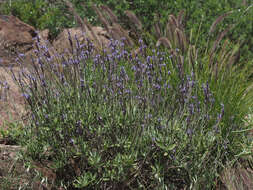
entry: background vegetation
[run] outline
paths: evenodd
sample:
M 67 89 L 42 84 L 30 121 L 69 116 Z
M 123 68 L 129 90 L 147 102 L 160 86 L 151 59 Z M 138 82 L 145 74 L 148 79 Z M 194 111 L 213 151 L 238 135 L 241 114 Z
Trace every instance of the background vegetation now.
M 164 28 L 170 14 L 178 14 L 181 10 L 185 10 L 185 17 L 184 22 L 187 35 L 192 31 L 199 47 L 203 47 L 211 25 L 219 16 L 229 13 L 226 17 L 223 18 L 223 24 L 218 24 L 214 33 L 211 33 L 215 36 L 229 27 L 233 26 L 233 30 L 229 30 L 227 35 L 232 41 L 236 42 L 240 41 L 241 45 L 239 54 L 241 59 L 249 60 L 251 58 L 253 49 L 253 38 L 252 40 L 253 26 L 252 22 L 253 14 L 253 9 L 251 8 L 250 1 L 244 0 L 232 0 L 228 1 L 210 0 L 202 1 L 198 0 L 194 1 L 182 0 L 163 0 L 159 1 L 151 0 L 96 0 L 71 0 L 80 16 L 85 17 L 93 24 L 99 24 L 98 17 L 92 8 L 92 4 L 102 5 L 103 4 L 108 5 L 120 19 L 121 24 L 124 26 L 128 26 L 128 21 L 126 18 L 124 11 L 129 10 L 133 11 L 141 21 L 143 24 L 145 29 L 150 32 L 155 23 L 159 20 L 159 21 Z M 53 1 L 47 0 L 36 0 L 32 1 L 24 0 L 18 0 L 5 3 L 1 9 L 2 14 L 12 14 L 20 18 L 27 23 L 32 25 L 39 29 L 49 28 L 53 39 L 56 36 L 62 28 L 69 27 L 76 25 L 72 14 L 68 13 L 66 5 L 63 0 L 57 0 Z

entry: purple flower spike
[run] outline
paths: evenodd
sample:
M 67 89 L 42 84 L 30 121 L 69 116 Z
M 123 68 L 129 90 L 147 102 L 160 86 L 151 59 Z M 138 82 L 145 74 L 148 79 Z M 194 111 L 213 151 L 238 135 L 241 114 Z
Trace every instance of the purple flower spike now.
M 26 98 L 24 99 L 28 99 L 27 100 L 30 98 L 29 94 L 25 93 L 23 93 L 22 96 Z
M 80 79 L 80 85 L 83 90 L 84 87 L 84 80 L 82 79 Z
M 221 113 L 219 114 L 218 119 L 220 121 L 224 115 L 224 104 L 221 104 L 222 110 L 221 108 Z

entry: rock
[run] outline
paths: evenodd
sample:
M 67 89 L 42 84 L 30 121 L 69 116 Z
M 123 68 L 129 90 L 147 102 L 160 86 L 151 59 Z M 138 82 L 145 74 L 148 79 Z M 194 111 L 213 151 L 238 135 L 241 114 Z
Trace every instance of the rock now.
M 17 53 L 24 53 L 31 49 L 33 44 L 33 38 L 37 36 L 35 29 L 31 26 L 23 22 L 17 18 L 13 16 L 0 15 L 0 55 L 1 61 L 0 65 L 7 65 L 15 62 L 16 56 L 17 58 Z
M 36 37 L 36 33 L 35 29 L 31 26 L 21 21 L 17 18 L 13 16 L 9 16 L 1 15 L 0 18 L 0 31 L 1 39 L 5 40 L 7 46 L 16 45 L 23 45 L 30 44 L 30 46 L 33 42 L 33 38 Z
M 63 53 L 66 49 L 71 50 L 71 46 L 70 45 L 68 32 L 68 30 L 70 34 L 73 42 L 74 47 L 76 47 L 76 44 L 75 35 L 78 40 L 80 44 L 85 43 L 85 38 L 87 38 L 93 42 L 96 48 L 106 47 L 108 45 L 109 41 L 109 37 L 107 34 L 106 30 L 101 27 L 92 27 L 92 29 L 97 38 L 99 42 L 99 44 L 96 44 L 96 40 L 90 31 L 86 32 L 85 34 L 83 33 L 81 28 L 79 27 L 75 27 L 77 28 L 64 29 L 57 37 L 53 43 L 53 47 L 57 50 L 58 53 Z
M 0 126 L 2 129 L 6 129 L 9 123 L 14 122 L 18 123 L 22 121 L 25 117 L 23 116 L 27 115 L 27 112 L 25 108 L 25 101 L 22 95 L 21 94 L 20 89 L 16 82 L 12 80 L 12 76 L 8 69 L 4 67 L 0 67 L 0 81 L 5 82 L 8 84 L 9 88 L 8 88 L 1 92 L 1 89 L 2 85 L 0 85 Z M 13 70 L 16 76 L 17 76 L 21 69 L 20 67 L 14 67 Z M 0 141 L 0 143 L 4 143 L 1 140 Z M 8 142 L 7 140 L 7 144 L 11 144 Z

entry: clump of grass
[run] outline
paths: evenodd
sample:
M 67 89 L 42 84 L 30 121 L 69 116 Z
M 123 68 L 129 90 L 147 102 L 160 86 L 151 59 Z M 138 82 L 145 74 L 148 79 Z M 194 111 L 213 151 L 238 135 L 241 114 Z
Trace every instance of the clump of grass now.
M 110 8 L 104 5 L 102 5 L 98 8 L 97 6 L 93 4 L 92 8 L 96 13 L 99 19 L 103 26 L 106 30 L 110 37 L 116 40 L 120 40 L 121 38 L 125 38 L 125 44 L 129 46 L 134 46 L 134 44 L 133 40 L 129 37 L 128 31 L 127 31 L 119 24 L 118 23 L 118 19 L 117 17 Z

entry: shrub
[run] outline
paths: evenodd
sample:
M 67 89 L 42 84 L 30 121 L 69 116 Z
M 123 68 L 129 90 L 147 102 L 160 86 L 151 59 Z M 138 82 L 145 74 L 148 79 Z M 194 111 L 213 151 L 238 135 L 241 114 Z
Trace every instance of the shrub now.
M 72 48 L 64 55 L 55 55 L 48 57 L 48 48 L 38 45 L 37 56 L 33 58 L 33 64 L 30 72 L 21 71 L 19 75 L 13 75 L 14 80 L 19 84 L 27 103 L 27 108 L 31 114 L 30 125 L 25 126 L 24 131 L 23 142 L 27 149 L 25 156 L 30 159 L 43 161 L 50 160 L 54 163 L 51 167 L 56 171 L 57 177 L 56 185 L 64 184 L 68 189 L 108 189 L 135 189 L 139 188 L 152 189 L 156 188 L 167 189 L 191 188 L 196 189 L 212 189 L 216 184 L 217 176 L 227 162 L 238 159 L 249 144 L 248 140 L 242 131 L 247 129 L 242 120 L 248 112 L 248 108 L 252 105 L 252 94 L 246 91 L 249 85 L 247 78 L 250 73 L 246 63 L 242 68 L 233 64 L 233 57 L 238 47 L 227 41 L 218 48 L 207 48 L 207 53 L 198 53 L 195 46 L 188 44 L 184 52 L 179 45 L 169 50 L 159 48 L 147 47 L 141 39 L 139 43 L 139 52 L 135 55 L 129 52 L 122 41 L 111 41 L 107 49 L 99 53 L 94 50 L 92 43 L 88 40 L 85 44 L 81 44 L 69 36 L 71 44 L 76 43 L 76 48 Z M 216 41 L 212 47 L 216 47 Z M 21 64 L 23 59 L 20 57 Z

